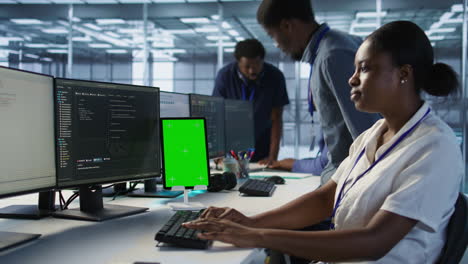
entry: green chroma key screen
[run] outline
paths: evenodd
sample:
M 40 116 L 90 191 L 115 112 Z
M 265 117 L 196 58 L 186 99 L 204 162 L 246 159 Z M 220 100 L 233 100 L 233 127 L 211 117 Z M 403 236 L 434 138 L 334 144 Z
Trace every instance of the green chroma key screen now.
M 161 118 L 163 162 L 164 174 L 164 187 L 169 188 L 175 186 L 193 187 L 197 185 L 203 185 L 208 186 L 209 180 L 209 162 L 207 152 L 207 147 L 205 127 L 205 119 L 171 119 Z

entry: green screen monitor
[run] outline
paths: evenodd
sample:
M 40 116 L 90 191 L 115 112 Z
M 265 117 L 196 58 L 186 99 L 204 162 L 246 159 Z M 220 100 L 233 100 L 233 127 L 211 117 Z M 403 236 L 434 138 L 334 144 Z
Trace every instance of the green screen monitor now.
M 204 118 L 161 118 L 161 139 L 163 170 L 163 178 L 164 188 L 169 189 L 176 187 L 185 187 L 185 189 L 197 189 L 197 186 L 208 186 L 210 173 L 209 168 L 209 160 L 207 148 L 206 123 Z

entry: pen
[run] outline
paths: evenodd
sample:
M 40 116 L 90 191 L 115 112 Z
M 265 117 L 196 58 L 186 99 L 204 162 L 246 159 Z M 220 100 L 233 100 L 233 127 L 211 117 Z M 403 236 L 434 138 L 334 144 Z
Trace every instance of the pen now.
M 236 154 L 232 149 L 230 152 L 230 153 L 234 159 L 239 160 L 239 159 Z
M 255 153 L 255 151 L 253 148 L 252 151 L 250 153 L 249 159 L 251 159 Z

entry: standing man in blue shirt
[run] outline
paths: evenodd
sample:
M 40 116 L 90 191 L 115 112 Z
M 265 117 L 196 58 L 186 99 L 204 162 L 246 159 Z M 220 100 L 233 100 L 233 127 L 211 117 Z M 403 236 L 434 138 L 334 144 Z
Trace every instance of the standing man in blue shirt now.
M 237 43 L 234 54 L 236 61 L 224 66 L 218 73 L 215 83 L 215 87 L 213 91 L 213 96 L 218 96 L 230 99 L 248 100 L 253 101 L 254 107 L 255 135 L 255 153 L 252 161 L 268 165 L 277 160 L 282 130 L 282 119 L 283 107 L 289 103 L 284 76 L 280 70 L 268 63 L 264 62 L 265 50 L 262 44 L 257 39 L 248 39 Z
M 285 53 L 289 54 L 294 60 L 308 63 L 311 67 L 309 82 L 309 111 L 311 115 L 316 108 L 326 145 L 328 149 L 328 163 L 321 173 L 321 183 L 323 184 L 329 180 L 345 157 L 347 157 L 349 148 L 354 139 L 365 130 L 375 123 L 380 117 L 376 114 L 370 114 L 357 111 L 353 103 L 350 99 L 350 92 L 351 88 L 348 83 L 348 79 L 353 75 L 355 53 L 362 41 L 359 37 L 353 36 L 346 33 L 331 29 L 326 23 L 319 25 L 315 19 L 310 0 L 263 0 L 257 12 L 257 20 Z

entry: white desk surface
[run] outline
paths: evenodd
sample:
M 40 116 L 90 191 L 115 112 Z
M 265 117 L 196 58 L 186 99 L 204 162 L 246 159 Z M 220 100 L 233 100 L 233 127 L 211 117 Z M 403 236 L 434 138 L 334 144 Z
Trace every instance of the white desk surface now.
M 147 207 L 151 208 L 148 212 L 101 222 L 92 222 L 54 218 L 50 217 L 39 220 L 22 220 L 0 219 L 0 231 L 5 231 L 43 234 L 40 238 L 15 248 L 0 252 L 0 263 L 5 264 L 15 263 L 22 264 L 62 263 L 113 264 L 131 264 L 137 261 L 166 264 L 171 263 L 233 263 L 250 263 L 252 258 L 259 251 L 250 249 L 239 249 L 227 244 L 215 242 L 210 250 L 196 250 L 167 247 L 156 247 L 155 234 L 174 213 L 165 205 L 167 202 L 182 201 L 181 197 L 173 199 L 149 198 L 139 198 L 122 196 L 113 201 L 108 198 L 104 198 L 104 204 L 115 204 Z M 233 207 L 248 215 L 253 215 L 276 207 L 301 195 L 316 188 L 320 183 L 319 177 L 311 177 L 298 180 L 294 179 L 286 180 L 286 185 L 278 185 L 272 197 L 240 197 L 238 191 L 222 191 L 217 193 L 201 192 L 192 197 L 188 201 L 196 201 L 208 205 Z M 28 195 L 0 200 L 0 207 L 16 204 L 37 203 L 37 195 Z M 79 204 L 75 201 L 71 207 L 75 207 Z

